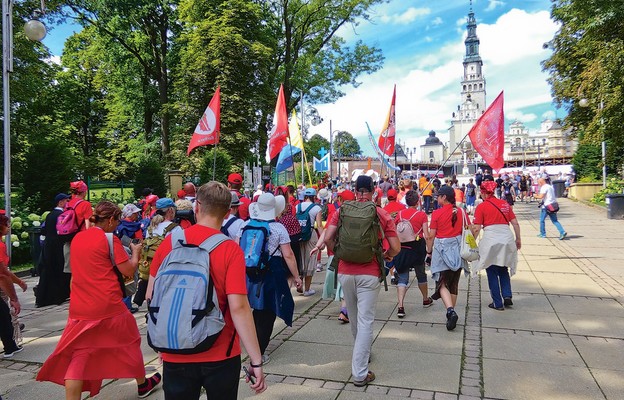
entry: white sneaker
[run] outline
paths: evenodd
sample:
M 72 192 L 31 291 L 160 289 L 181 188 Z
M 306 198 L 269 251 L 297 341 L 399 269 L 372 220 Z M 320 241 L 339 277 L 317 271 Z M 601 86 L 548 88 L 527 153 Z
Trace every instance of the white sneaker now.
M 323 271 L 323 268 L 321 264 L 319 263 L 318 265 L 317 263 L 316 272 L 320 272 Z
M 314 289 L 309 289 L 311 290 L 304 291 L 303 295 L 307 297 L 310 296 L 314 295 L 316 293 Z
M 264 365 L 265 365 L 269 363 L 270 361 L 271 360 L 269 355 L 263 354 L 261 358 L 263 366 Z
M 7 359 L 11 358 L 16 354 L 22 351 L 23 350 L 23 346 L 18 346 L 18 349 L 10 353 L 5 353 L 3 357 L 3 358 Z

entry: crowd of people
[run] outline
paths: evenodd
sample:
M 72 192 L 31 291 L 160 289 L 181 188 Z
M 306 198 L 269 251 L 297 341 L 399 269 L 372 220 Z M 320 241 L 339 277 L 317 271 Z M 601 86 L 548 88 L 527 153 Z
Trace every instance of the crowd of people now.
M 424 309 L 441 299 L 444 305 L 447 331 L 454 330 L 460 318 L 455 310 L 461 274 L 486 269 L 492 302 L 488 307 L 501 311 L 513 305 L 510 277 L 515 273 L 521 241 L 520 228 L 513 210 L 514 201 L 541 199 L 540 235 L 545 236 L 545 218 L 549 215 L 563 239 L 567 236 L 551 209 L 556 199 L 546 176 L 536 178 L 536 189 L 531 176 L 502 175 L 495 179 L 487 170 L 460 184 L 456 179 L 422 175 L 418 180 L 405 179 L 395 183 L 386 177 L 377 184 L 366 174 L 345 185 L 314 187 L 265 185 L 249 196 L 242 191 L 243 178 L 237 172 L 229 175 L 226 183 L 209 182 L 197 188 L 189 181 L 176 195 L 177 199 L 159 198 L 147 188 L 138 202 L 122 207 L 103 200 L 93 207 L 86 198 L 87 186 L 83 181 L 71 182 L 69 194 L 56 195 L 53 209 L 45 220 L 39 283 L 35 289 L 37 307 L 69 302 L 69 316 L 60 341 L 39 372 L 37 379 L 64 385 L 68 399 L 78 399 L 85 390 L 96 396 L 104 379 L 135 378 L 139 397 L 147 397 L 162 381 L 166 399 L 197 399 L 202 387 L 225 399 L 236 398 L 241 365 L 241 342 L 248 354 L 247 381 L 257 394 L 267 389 L 262 367 L 271 360 L 266 352 L 277 317 L 292 326 L 294 309 L 293 295 L 316 296 L 311 284 L 315 272 L 326 271 L 322 297 L 339 301 L 338 321 L 350 324 L 353 337 L 352 378 L 355 386 L 365 386 L 376 378 L 368 366 L 373 338 L 373 322 L 380 289 L 388 273 L 397 290 L 397 318 L 406 317 L 405 300 L 413 269 Z M 9 271 L 7 259 L 0 257 L 0 288 L 7 301 L 0 301 L 0 330 L 6 359 L 21 351 L 18 318 L 20 307 L 14 283 L 26 291 L 26 284 Z M 149 345 L 161 352 L 164 373 L 146 377 L 140 347 L 141 339 L 133 314 L 147 303 Z M 180 289 L 205 269 L 205 278 L 215 301 L 197 305 Z M 465 229 L 479 239 L 480 258 L 471 265 L 460 254 Z M 203 319 L 220 334 L 189 346 L 186 339 L 200 334 L 191 329 Z M 199 272 L 176 260 L 186 252 L 190 259 L 198 255 Z M 0 235 L 11 224 L 8 217 L 0 214 Z M 177 322 L 188 314 L 193 326 L 180 328 Z M 436 284 L 429 293 L 427 269 Z M 321 252 L 327 248 L 327 259 L 322 263 Z M 0 242 L 0 256 L 7 253 Z M 61 222 L 72 225 L 64 231 Z

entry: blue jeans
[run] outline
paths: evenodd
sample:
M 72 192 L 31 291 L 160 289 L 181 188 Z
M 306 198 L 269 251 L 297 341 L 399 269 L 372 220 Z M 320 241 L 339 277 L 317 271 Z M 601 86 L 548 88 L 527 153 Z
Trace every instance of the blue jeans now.
M 214 362 L 180 363 L 163 362 L 163 389 L 166 400 L 192 400 L 199 399 L 201 387 L 204 387 L 211 400 L 228 400 L 237 398 L 240 372 L 241 368 L 241 359 L 239 355 L 225 360 Z
M 123 303 L 127 306 L 128 310 L 131 310 L 132 307 L 131 300 L 132 297 L 130 296 L 123 298 Z
M 431 202 L 432 196 L 423 196 L 424 206 L 424 211 L 429 214 Z
M 495 265 L 490 265 L 486 270 L 490 292 L 494 305 L 497 309 L 503 307 L 503 298 L 511 298 L 512 296 L 510 277 L 508 268 Z
M 560 235 L 566 232 L 558 221 L 557 217 L 557 213 L 552 213 L 548 214 L 545 208 L 541 208 L 540 221 L 540 234 L 545 236 L 546 234 L 545 223 L 546 216 L 548 216 L 559 232 Z

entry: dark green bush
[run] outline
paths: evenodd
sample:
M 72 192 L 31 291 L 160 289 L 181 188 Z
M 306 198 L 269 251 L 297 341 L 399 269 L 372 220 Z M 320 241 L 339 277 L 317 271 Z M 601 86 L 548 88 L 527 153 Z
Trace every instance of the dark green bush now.
M 141 161 L 138 167 L 133 188 L 135 196 L 139 198 L 144 188 L 149 188 L 153 189 L 153 193 L 161 197 L 165 197 L 167 193 L 167 186 L 165 178 L 165 171 L 162 165 L 162 163 L 155 159 L 148 158 Z
M 231 171 L 232 163 L 231 159 L 227 152 L 217 148 L 216 159 L 216 171 L 214 175 L 214 180 L 227 184 L 227 177 Z M 200 185 L 213 180 L 214 153 L 215 149 L 208 150 L 202 160 L 199 172 L 200 181 Z

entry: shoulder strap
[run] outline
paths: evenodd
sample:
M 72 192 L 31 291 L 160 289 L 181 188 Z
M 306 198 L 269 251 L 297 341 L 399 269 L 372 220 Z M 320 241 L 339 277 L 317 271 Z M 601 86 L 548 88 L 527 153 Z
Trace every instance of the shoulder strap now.
M 105 237 L 106 236 L 109 248 L 109 254 L 111 262 L 114 268 L 116 265 L 114 258 L 113 241 L 113 233 L 105 233 Z
M 232 240 L 228 236 L 222 233 L 218 233 L 212 235 L 202 242 L 199 246 L 200 247 L 205 250 L 209 253 L 211 252 L 218 246 L 222 243 L 228 240 Z
M 123 275 L 117 266 L 114 259 L 113 240 L 113 233 L 105 233 L 105 234 L 109 248 L 109 255 L 112 265 L 113 270 L 117 276 L 120 286 L 121 294 L 122 292 L 122 297 L 126 298 L 126 294 L 125 281 Z
M 186 242 L 184 230 L 180 229 L 182 230 L 174 231 L 171 234 L 172 250 L 175 248 L 183 246 L 183 244 L 186 244 Z
M 226 232 L 232 224 L 238 220 L 238 217 L 234 216 L 221 228 L 225 229 Z
M 505 215 L 500 208 L 493 203 L 494 202 L 488 200 L 487 202 L 493 206 L 499 211 L 506 221 L 508 224 L 509 222 L 509 221 Z
M 163 236 L 165 236 L 174 229 L 179 226 L 177 223 L 172 222 L 172 223 L 167 226 L 163 231 Z

